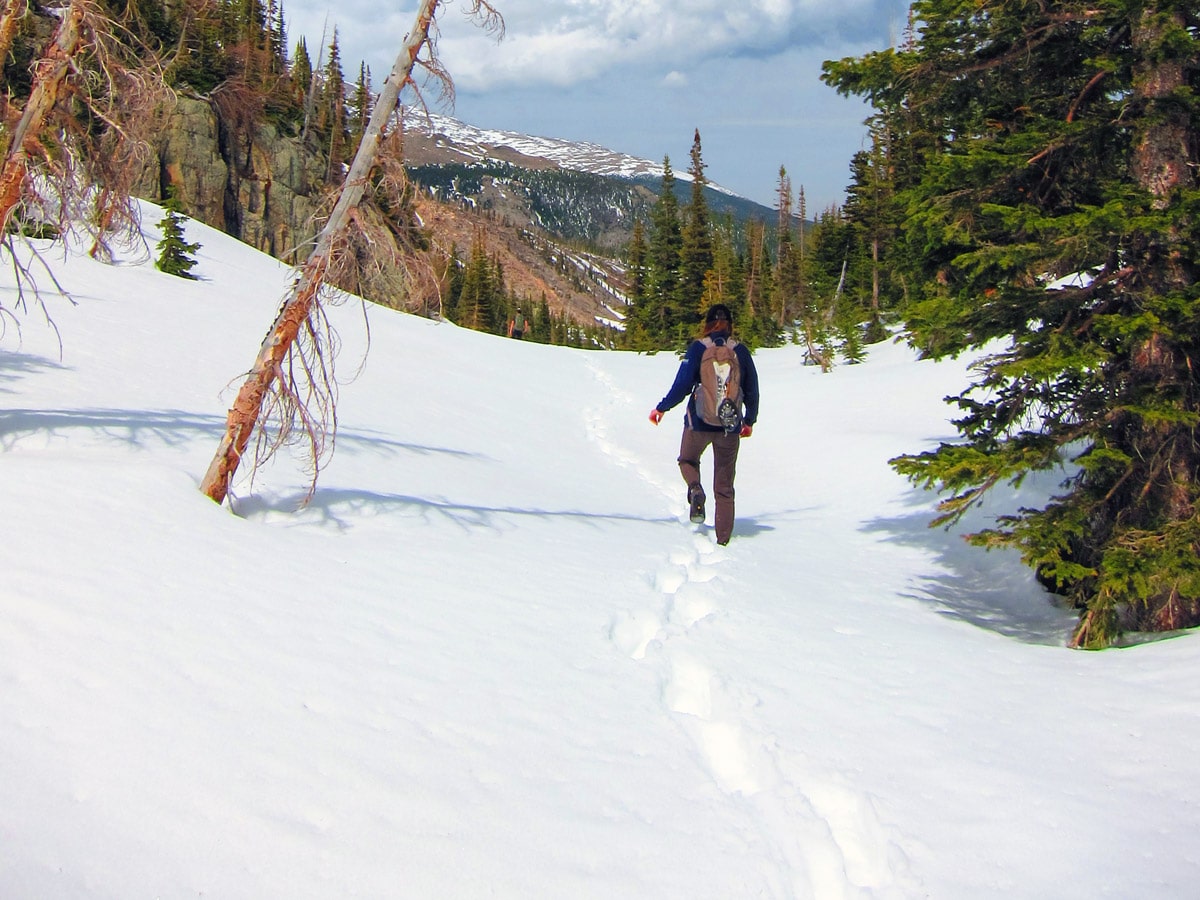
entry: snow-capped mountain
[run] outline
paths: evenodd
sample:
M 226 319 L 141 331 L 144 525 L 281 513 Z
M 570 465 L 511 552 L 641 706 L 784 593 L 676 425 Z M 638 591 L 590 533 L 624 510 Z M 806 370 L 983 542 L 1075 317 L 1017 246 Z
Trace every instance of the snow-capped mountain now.
M 644 176 L 659 178 L 663 173 L 663 164 L 609 149 L 590 142 L 529 135 L 517 132 L 477 127 L 448 116 L 407 108 L 404 114 L 406 134 L 406 154 L 418 162 L 426 152 L 439 156 L 438 162 L 468 162 L 490 160 L 502 160 L 529 168 L 538 168 L 551 164 L 565 169 L 604 176 L 635 178 Z M 737 194 L 709 181 L 708 186 L 731 197 Z M 689 173 L 674 171 L 677 181 L 691 181 Z

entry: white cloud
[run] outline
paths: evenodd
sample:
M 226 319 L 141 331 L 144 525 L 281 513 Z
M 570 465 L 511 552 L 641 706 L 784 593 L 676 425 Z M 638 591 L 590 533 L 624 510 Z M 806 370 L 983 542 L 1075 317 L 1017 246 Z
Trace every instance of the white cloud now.
M 441 38 L 438 51 L 461 89 L 482 92 L 510 87 L 568 86 L 594 79 L 616 68 L 651 66 L 667 72 L 685 69 L 707 56 L 769 56 L 780 51 L 870 35 L 886 38 L 889 19 L 906 5 L 900 0 L 741 0 L 732 3 L 727 0 L 494 0 L 506 23 L 506 38 L 499 43 L 465 19 L 466 0 L 446 3 L 439 16 Z M 415 13 L 411 8 L 380 14 L 378 0 L 291 0 L 286 9 L 293 32 L 307 36 L 311 47 L 318 41 L 325 15 L 340 30 L 345 66 L 356 69 L 359 59 L 365 59 L 379 77 L 389 69 Z
M 446 34 L 438 48 L 459 88 L 482 91 L 517 85 L 545 85 L 562 87 L 599 77 L 612 62 L 611 42 L 603 35 L 585 29 L 561 32 L 540 31 L 513 38 L 511 32 L 502 45 L 488 44 L 484 36 L 468 33 Z
M 686 160 L 694 128 L 701 129 L 710 178 L 768 205 L 773 202 L 779 166 L 784 163 L 815 209 L 842 201 L 850 156 L 863 146 L 865 108 L 820 84 L 820 61 L 857 55 L 886 46 L 903 29 L 909 0 L 498 0 L 493 0 L 506 20 L 506 38 L 499 44 L 463 16 L 470 0 L 446 0 L 439 15 L 439 52 L 459 91 L 456 107 L 439 107 L 436 94 L 425 98 L 437 108 L 478 125 L 594 142 L 649 159 Z M 383 4 L 372 0 L 286 0 L 290 46 L 303 34 L 312 52 L 319 47 L 323 25 L 338 26 L 344 70 L 352 80 L 365 59 L 378 86 L 391 67 L 415 16 L 416 0 Z

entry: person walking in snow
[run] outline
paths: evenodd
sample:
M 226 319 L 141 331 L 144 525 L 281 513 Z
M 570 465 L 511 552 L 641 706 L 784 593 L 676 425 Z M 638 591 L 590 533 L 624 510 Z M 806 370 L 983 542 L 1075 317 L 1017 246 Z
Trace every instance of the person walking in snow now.
M 688 399 L 678 465 L 686 485 L 690 520 L 698 524 L 704 522 L 706 496 L 701 482 L 700 459 L 710 444 L 713 449 L 713 492 L 716 498 L 716 537 L 718 544 L 726 545 L 732 534 L 735 516 L 734 479 L 741 438 L 751 436 L 759 408 L 759 389 L 757 372 L 749 349 L 732 337 L 733 321 L 729 307 L 719 303 L 707 311 L 701 338 L 690 344 L 669 391 L 651 412 L 648 419 L 657 426 L 665 413 Z M 716 372 L 715 376 L 706 373 L 710 369 Z
M 526 320 L 519 309 L 515 314 L 514 318 L 509 320 L 508 325 L 508 336 L 518 340 L 522 339 L 526 324 Z

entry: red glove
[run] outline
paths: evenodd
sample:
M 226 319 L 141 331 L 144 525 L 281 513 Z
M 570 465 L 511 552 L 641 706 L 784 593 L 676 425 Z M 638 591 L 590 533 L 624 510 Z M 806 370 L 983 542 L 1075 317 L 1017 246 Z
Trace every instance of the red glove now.
M 656 426 L 660 423 L 664 415 L 664 413 L 656 408 L 649 413 L 649 420 Z
M 741 428 L 739 433 L 740 437 L 747 438 L 752 435 L 752 426 L 747 424 L 743 424 Z

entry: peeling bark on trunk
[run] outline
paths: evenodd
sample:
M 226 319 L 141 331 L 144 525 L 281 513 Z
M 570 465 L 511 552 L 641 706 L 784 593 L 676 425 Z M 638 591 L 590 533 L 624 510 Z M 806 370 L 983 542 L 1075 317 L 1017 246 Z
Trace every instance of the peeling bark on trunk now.
M 12 133 L 0 171 L 0 234 L 6 233 L 14 209 L 20 201 L 29 163 L 26 140 L 39 134 L 46 119 L 58 101 L 60 92 L 71 68 L 71 62 L 81 43 L 84 13 L 80 4 L 76 2 L 65 12 L 50 46 L 36 65 L 32 89 L 22 115 Z
M 25 15 L 27 11 L 27 0 L 6 0 L 5 6 L 0 15 L 0 75 L 2 75 L 10 52 L 13 45 L 20 21 Z
M 267 393 L 283 369 L 289 350 L 313 309 L 330 263 L 331 250 L 337 236 L 344 232 L 353 210 L 361 201 L 370 171 L 376 158 L 386 122 L 395 110 L 401 90 L 409 81 L 421 47 L 427 42 L 430 28 L 440 0 L 422 0 L 415 22 L 375 104 L 372 115 L 332 213 L 287 298 L 228 414 L 225 433 L 199 489 L 217 503 L 222 503 L 257 425 Z

